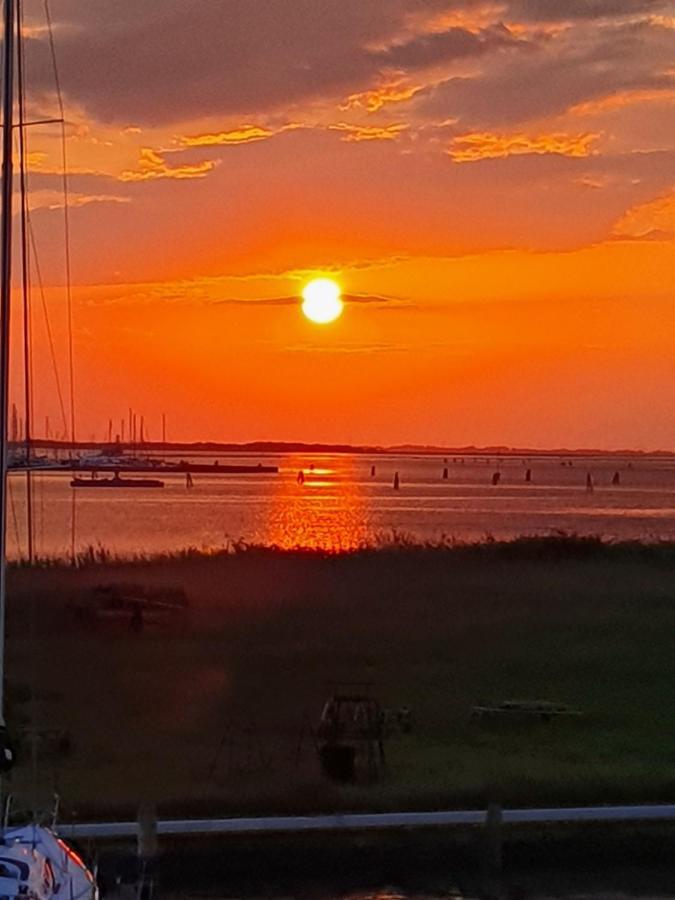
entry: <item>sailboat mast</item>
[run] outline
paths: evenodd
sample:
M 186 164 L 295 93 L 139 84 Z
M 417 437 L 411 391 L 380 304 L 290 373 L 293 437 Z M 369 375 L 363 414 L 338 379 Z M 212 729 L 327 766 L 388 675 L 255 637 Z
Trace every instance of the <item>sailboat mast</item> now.
M 5 609 L 6 577 L 6 536 L 8 440 L 9 354 L 12 237 L 13 162 L 12 158 L 14 77 L 15 0 L 5 0 L 3 42 L 4 46 L 2 96 L 2 169 L 0 179 L 0 409 L 0 728 L 5 726 L 4 703 Z

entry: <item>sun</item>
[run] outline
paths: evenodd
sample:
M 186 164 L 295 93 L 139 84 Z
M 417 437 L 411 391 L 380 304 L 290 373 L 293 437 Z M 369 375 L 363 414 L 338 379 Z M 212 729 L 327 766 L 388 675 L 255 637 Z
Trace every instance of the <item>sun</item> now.
M 318 324 L 326 324 L 334 321 L 342 314 L 344 305 L 340 295 L 341 291 L 339 285 L 330 278 L 318 278 L 309 282 L 305 287 L 302 293 L 303 300 L 302 307 L 303 314 L 311 321 Z

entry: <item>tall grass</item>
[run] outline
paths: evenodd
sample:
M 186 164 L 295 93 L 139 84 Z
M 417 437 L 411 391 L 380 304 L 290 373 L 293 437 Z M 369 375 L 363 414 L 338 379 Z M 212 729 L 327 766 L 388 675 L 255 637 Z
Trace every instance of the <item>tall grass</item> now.
M 291 558 L 365 557 L 388 554 L 414 557 L 481 558 L 486 560 L 539 560 L 634 559 L 675 561 L 675 541 L 661 540 L 617 540 L 598 535 L 584 535 L 559 531 L 549 535 L 523 535 L 509 539 L 498 540 L 488 534 L 481 540 L 468 541 L 449 536 L 424 541 L 404 532 L 392 530 L 349 549 L 335 549 L 308 547 L 300 544 L 291 548 L 246 541 L 242 539 L 227 541 L 224 545 L 210 548 L 190 546 L 181 549 L 152 553 L 140 552 L 128 554 L 117 553 L 100 543 L 87 545 L 77 550 L 73 556 L 64 554 L 36 556 L 31 563 L 24 557 L 8 561 L 11 568 L 65 568 L 84 569 L 98 566 L 159 565 L 169 562 L 204 560 L 216 558 L 249 556 Z

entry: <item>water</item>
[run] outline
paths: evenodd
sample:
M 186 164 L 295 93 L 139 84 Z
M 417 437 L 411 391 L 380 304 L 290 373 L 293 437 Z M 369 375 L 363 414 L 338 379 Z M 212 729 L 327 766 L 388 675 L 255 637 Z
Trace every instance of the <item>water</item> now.
M 220 463 L 278 464 L 280 474 L 232 476 L 194 475 L 194 489 L 187 490 L 184 476 L 165 475 L 165 489 L 72 490 L 69 486 L 70 475 L 48 472 L 34 474 L 35 547 L 40 555 L 65 555 L 71 551 L 73 514 L 75 549 L 100 545 L 116 554 L 153 553 L 190 547 L 212 549 L 240 539 L 285 547 L 302 546 L 347 549 L 397 533 L 423 540 L 504 538 L 561 531 L 623 539 L 675 539 L 675 460 L 654 459 L 504 459 L 448 458 L 423 456 L 269 455 L 250 457 L 220 454 Z M 16 472 L 10 477 L 11 491 L 8 524 L 9 553 L 15 557 L 26 551 L 25 498 L 24 476 Z M 591 472 L 595 491 L 586 492 L 586 473 Z M 400 474 L 400 491 L 393 490 L 394 473 Z M 492 474 L 501 472 L 500 484 L 492 486 Z M 621 485 L 611 486 L 612 476 L 618 471 Z M 532 469 L 532 484 L 525 483 L 526 468 Z M 212 462 L 216 457 L 212 454 L 192 458 Z M 300 469 L 305 473 L 304 485 L 296 481 Z M 448 480 L 441 478 L 447 464 Z

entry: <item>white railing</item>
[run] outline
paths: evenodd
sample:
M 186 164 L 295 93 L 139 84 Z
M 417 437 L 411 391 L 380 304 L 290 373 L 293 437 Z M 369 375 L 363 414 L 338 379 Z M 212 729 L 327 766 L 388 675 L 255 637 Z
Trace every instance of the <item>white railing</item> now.
M 310 816 L 277 816 L 168 820 L 159 820 L 156 827 L 158 835 L 205 835 L 271 833 L 297 833 L 311 831 L 340 831 L 483 825 L 486 821 L 488 811 L 482 810 L 339 814 Z M 503 824 L 671 820 L 675 819 L 675 805 L 655 805 L 609 806 L 534 809 L 505 809 L 500 813 Z M 136 821 L 69 824 L 61 823 L 57 832 L 66 839 L 138 837 L 139 826 Z

